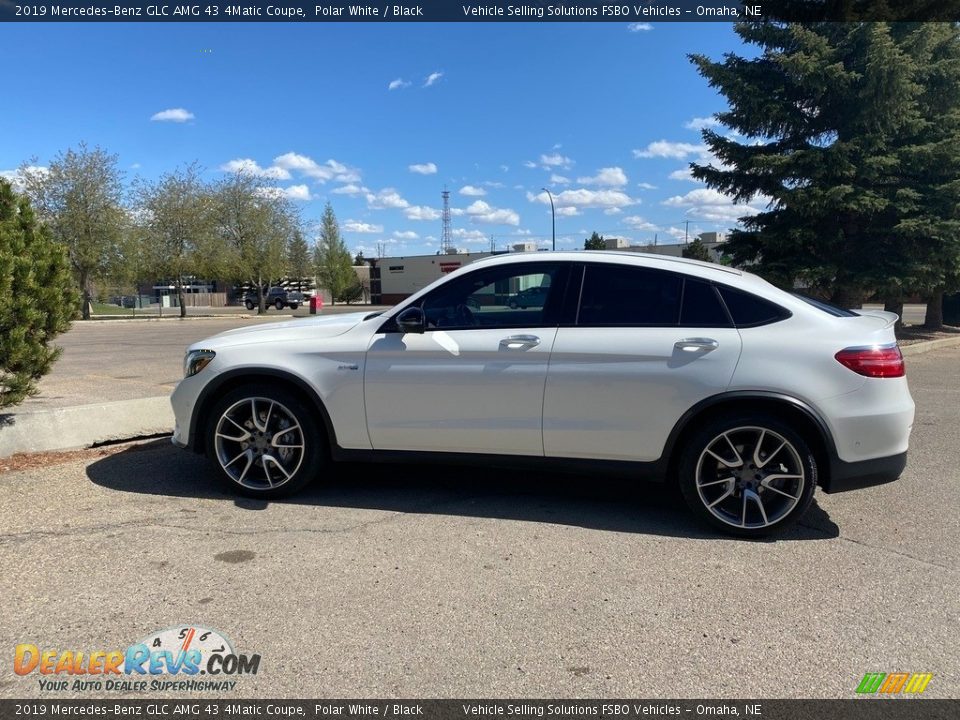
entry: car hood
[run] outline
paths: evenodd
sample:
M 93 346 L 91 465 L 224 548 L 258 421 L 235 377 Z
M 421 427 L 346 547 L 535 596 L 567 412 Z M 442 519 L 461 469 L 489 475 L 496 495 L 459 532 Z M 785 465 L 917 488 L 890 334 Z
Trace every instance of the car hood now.
M 313 339 L 338 336 L 353 328 L 371 312 L 356 312 L 328 316 L 300 318 L 293 320 L 253 325 L 229 330 L 193 344 L 190 349 L 216 349 L 253 343 L 279 342 L 301 338 Z

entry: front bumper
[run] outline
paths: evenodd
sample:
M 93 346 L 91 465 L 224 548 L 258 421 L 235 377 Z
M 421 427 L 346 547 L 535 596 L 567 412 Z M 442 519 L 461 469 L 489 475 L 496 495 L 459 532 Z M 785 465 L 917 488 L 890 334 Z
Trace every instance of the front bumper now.
M 887 483 L 897 480 L 905 469 L 908 453 L 904 452 L 890 456 L 852 462 L 846 462 L 836 457 L 831 458 L 829 477 L 820 485 L 826 493 L 844 492 Z

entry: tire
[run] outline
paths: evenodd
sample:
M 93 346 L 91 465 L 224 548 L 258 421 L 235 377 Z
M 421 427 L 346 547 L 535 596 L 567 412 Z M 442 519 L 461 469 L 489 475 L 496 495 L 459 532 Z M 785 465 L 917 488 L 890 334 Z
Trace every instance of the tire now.
M 511 300 L 510 302 L 509 300 L 508 307 L 511 309 L 517 309 L 517 304 L 515 301 Z
M 772 416 L 760 413 L 743 413 L 720 416 L 709 421 L 684 444 L 679 465 L 679 488 L 688 506 L 698 518 L 729 534 L 744 537 L 762 537 L 789 527 L 805 513 L 811 504 L 818 478 L 817 462 L 808 444 L 790 425 Z
M 327 463 L 326 436 L 314 411 L 286 389 L 268 385 L 250 385 L 235 389 L 218 401 L 210 414 L 206 429 L 206 452 L 216 467 L 220 479 L 235 492 L 251 497 L 266 499 L 280 498 L 294 494 L 318 477 Z M 253 411 L 257 413 L 258 423 L 253 422 Z
M 246 300 L 244 304 L 245 304 L 245 306 L 248 311 L 252 311 L 256 307 L 254 303 L 250 300 Z
M 290 303 L 289 306 L 291 310 L 296 310 L 299 306 L 299 304 L 297 303 Z
M 277 299 L 274 304 L 275 308 L 279 311 L 283 310 L 285 306 L 284 301 L 281 299 Z

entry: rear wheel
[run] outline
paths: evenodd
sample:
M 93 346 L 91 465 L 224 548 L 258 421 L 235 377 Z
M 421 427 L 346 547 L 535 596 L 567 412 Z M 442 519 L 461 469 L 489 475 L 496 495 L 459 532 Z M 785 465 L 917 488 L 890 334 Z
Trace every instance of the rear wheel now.
M 817 480 L 816 460 L 804 439 L 788 425 L 771 416 L 752 413 L 719 417 L 709 422 L 690 439 L 679 467 L 680 490 L 694 514 L 730 534 L 751 537 L 759 537 L 781 530 L 797 521 L 811 505 Z
M 279 310 L 283 310 L 284 308 L 284 301 L 281 299 L 277 299 L 274 304 L 276 309 Z
M 292 394 L 281 388 L 268 386 L 246 386 L 228 393 L 213 409 L 207 429 L 207 454 L 217 465 L 221 478 L 235 491 L 252 497 L 273 498 L 288 496 L 298 491 L 319 475 L 325 460 L 324 435 L 314 413 Z
M 255 307 L 255 305 L 253 301 L 249 299 L 248 299 L 244 302 L 245 306 L 248 311 L 252 311 Z

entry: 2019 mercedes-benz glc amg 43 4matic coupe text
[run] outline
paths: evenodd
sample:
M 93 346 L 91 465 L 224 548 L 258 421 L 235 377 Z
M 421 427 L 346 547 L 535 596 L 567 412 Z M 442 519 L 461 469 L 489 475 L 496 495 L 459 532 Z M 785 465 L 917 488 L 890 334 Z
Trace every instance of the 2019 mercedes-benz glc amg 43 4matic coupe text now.
M 694 514 L 717 527 L 737 535 L 759 536 L 794 523 L 809 508 L 816 486 L 829 493 L 894 481 L 904 469 L 914 410 L 893 330 L 896 315 L 878 311 L 847 311 L 778 289 L 755 275 L 717 265 L 627 252 L 511 253 L 480 260 L 442 278 L 386 312 L 314 317 L 231 330 L 190 346 L 185 356 L 185 376 L 171 397 L 176 419 L 173 443 L 207 454 L 223 479 L 240 493 L 265 498 L 284 497 L 329 474 L 338 460 L 477 462 L 492 466 L 533 461 L 579 471 L 624 470 L 636 477 L 676 483 Z M 527 288 L 544 288 L 524 295 L 539 301 L 522 308 L 509 304 Z

